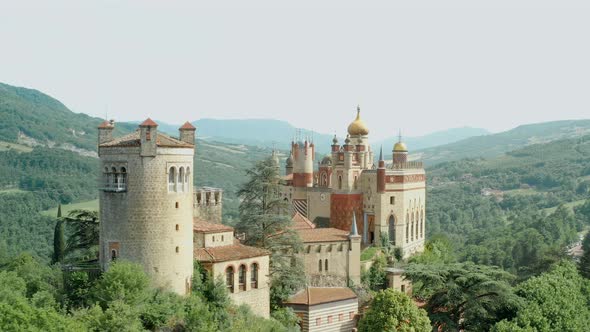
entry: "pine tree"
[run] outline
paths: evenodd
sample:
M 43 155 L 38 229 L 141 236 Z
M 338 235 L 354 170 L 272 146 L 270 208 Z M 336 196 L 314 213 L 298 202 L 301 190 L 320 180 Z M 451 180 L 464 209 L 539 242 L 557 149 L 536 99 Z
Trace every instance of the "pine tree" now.
M 61 209 L 61 204 L 59 204 L 58 207 L 56 224 L 54 232 L 54 248 L 52 260 L 52 263 L 58 263 L 63 261 L 65 250 L 65 243 L 64 226 Z
M 239 195 L 242 200 L 240 204 L 240 219 L 236 226 L 236 232 L 245 234 L 246 244 L 270 250 L 271 305 L 273 309 L 278 308 L 281 302 L 285 300 L 305 284 L 305 277 L 301 261 L 297 258 L 296 254 L 301 248 L 302 244 L 297 234 L 289 228 L 291 221 L 288 202 L 284 201 L 280 195 L 280 189 L 278 167 L 271 157 L 259 162 L 251 169 L 246 172 L 250 179 L 239 189 Z

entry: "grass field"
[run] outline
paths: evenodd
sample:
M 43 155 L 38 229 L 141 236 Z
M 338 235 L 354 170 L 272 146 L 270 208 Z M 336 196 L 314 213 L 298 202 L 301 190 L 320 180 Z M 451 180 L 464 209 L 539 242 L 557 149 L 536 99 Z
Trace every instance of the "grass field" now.
M 504 191 L 504 194 L 511 195 L 530 195 L 539 193 L 539 192 L 532 188 L 527 188 L 529 189 L 516 189 Z
M 75 203 L 62 205 L 62 215 L 65 216 L 71 211 L 80 209 L 98 211 L 98 199 L 94 200 Z M 50 216 L 57 216 L 57 206 L 56 208 L 50 209 L 42 212 L 42 214 Z
M 0 141 L 0 151 L 14 150 L 20 152 L 31 152 L 33 149 L 31 147 L 14 143 L 7 142 L 3 141 Z
M 24 193 L 27 192 L 17 188 L 12 188 L 10 189 L 0 190 L 0 194 L 17 193 Z
M 361 256 L 361 261 L 364 261 L 371 260 L 379 250 L 379 248 L 373 246 L 373 247 L 366 248 L 366 249 L 362 251 Z
M 570 202 L 565 204 L 565 206 L 571 209 L 572 209 L 577 206 L 584 204 L 584 202 L 587 200 L 583 199 L 581 200 Z M 558 207 L 551 207 L 553 208 L 542 209 L 548 214 L 550 214 L 554 212 L 557 208 Z

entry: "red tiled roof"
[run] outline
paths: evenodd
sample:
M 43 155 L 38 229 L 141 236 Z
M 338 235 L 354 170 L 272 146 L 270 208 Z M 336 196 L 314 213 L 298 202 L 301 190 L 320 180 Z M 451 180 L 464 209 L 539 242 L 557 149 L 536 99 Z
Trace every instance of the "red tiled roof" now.
M 147 119 L 139 125 L 142 127 L 156 127 L 159 125 L 150 119 L 152 118 L 147 118 Z
M 312 229 L 316 227 L 310 220 L 298 212 L 296 212 L 292 219 L 293 224 L 292 224 L 291 228 L 295 230 L 302 229 Z
M 339 301 L 357 298 L 356 294 L 349 288 L 345 287 L 307 287 L 290 298 L 284 303 L 287 304 L 293 304 L 314 305 Z
M 303 243 L 324 242 L 335 242 L 348 241 L 349 232 L 334 228 L 316 228 L 312 229 L 297 229 L 295 230 L 299 235 Z
M 134 132 L 129 134 L 121 137 L 116 138 L 111 141 L 101 144 L 100 147 L 137 147 L 141 146 L 140 134 L 138 130 Z M 158 132 L 156 142 L 157 146 L 161 147 L 184 148 L 192 148 L 194 145 L 177 139 L 169 136 L 162 133 Z
M 237 243 L 232 245 L 215 247 L 201 248 L 194 248 L 194 259 L 204 262 L 221 262 L 265 256 L 271 254 L 266 250 L 260 248 L 247 246 Z
M 230 232 L 234 230 L 235 229 L 231 227 L 226 225 L 208 222 L 194 217 L 193 222 L 193 230 L 198 233 L 209 233 L 226 232 Z
M 187 121 L 188 122 L 186 122 L 178 129 L 185 130 L 196 130 L 196 129 L 191 123 Z
M 98 127 L 100 129 L 109 128 L 113 128 L 113 125 L 108 121 L 106 120 L 102 122 Z

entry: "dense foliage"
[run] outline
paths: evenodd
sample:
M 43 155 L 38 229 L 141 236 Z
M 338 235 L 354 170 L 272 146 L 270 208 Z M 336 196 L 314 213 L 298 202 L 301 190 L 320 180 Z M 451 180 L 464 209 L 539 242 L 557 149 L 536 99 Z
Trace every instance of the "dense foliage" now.
M 100 276 L 84 271 L 63 273 L 59 266 L 50 267 L 39 262 L 29 255 L 20 256 L 0 262 L 0 331 L 140 331 L 153 330 L 196 331 L 239 331 L 243 330 L 266 331 L 288 331 L 294 329 L 294 322 L 287 328 L 274 319 L 268 320 L 255 316 L 245 307 L 235 307 L 230 302 L 223 283 L 214 281 L 196 264 L 193 283 L 193 292 L 191 296 L 185 297 L 150 287 L 148 278 L 139 265 L 123 262 L 114 263 L 109 270 Z
M 379 291 L 371 302 L 370 307 L 361 318 L 358 324 L 358 332 L 427 332 L 432 330 L 429 319 L 425 311 L 417 307 L 409 296 L 400 292 L 390 289 Z

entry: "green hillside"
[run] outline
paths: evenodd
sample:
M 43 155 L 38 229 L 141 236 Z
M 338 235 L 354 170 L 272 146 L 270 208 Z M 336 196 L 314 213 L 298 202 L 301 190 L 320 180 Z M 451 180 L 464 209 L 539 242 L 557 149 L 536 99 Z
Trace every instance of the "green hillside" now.
M 561 139 L 577 137 L 590 134 L 590 120 L 568 120 L 564 121 L 558 121 L 535 124 L 523 125 L 508 131 L 490 135 L 478 136 L 467 138 L 457 142 L 421 150 L 415 151 L 415 155 L 418 156 L 430 165 L 447 161 L 458 160 L 465 158 L 474 158 L 478 157 L 489 158 L 501 155 L 506 152 L 514 150 L 530 145 L 540 143 L 545 143 Z
M 563 256 L 565 247 L 576 241 L 579 233 L 590 224 L 590 135 L 577 138 L 564 139 L 542 144 L 535 144 L 489 159 L 470 159 L 441 163 L 428 168 L 427 217 L 429 235 L 443 234 L 451 239 L 461 259 L 481 264 L 500 266 L 523 277 L 543 271 L 550 263 Z
M 53 146 L 69 149 L 77 148 L 92 151 L 96 150 L 97 125 L 102 120 L 83 114 L 72 113 L 67 107 L 57 100 L 36 90 L 12 86 L 0 83 L 0 141 L 30 145 Z M 133 129 L 129 124 L 120 124 L 117 129 L 117 133 L 126 133 Z

